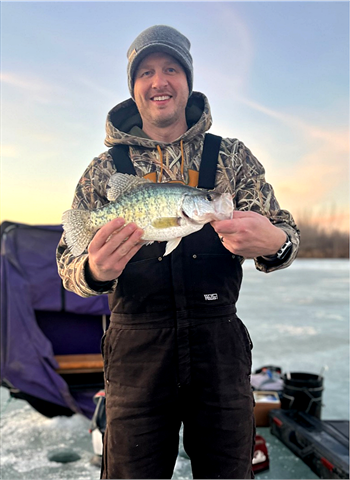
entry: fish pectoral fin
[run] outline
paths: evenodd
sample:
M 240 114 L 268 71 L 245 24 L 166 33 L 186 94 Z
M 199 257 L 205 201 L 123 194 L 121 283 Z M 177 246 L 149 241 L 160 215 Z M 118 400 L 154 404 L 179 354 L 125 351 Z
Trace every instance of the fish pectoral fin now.
M 136 188 L 141 185 L 147 183 L 152 183 L 150 180 L 132 175 L 120 173 L 114 173 L 110 178 L 107 185 L 107 190 L 106 192 L 108 201 L 114 201 L 121 195 Z
M 177 237 L 167 242 L 165 251 L 164 256 L 168 255 L 169 254 L 174 250 L 176 249 L 176 248 L 180 243 L 182 239 L 182 237 Z
M 162 229 L 173 227 L 176 227 L 180 225 L 180 218 L 178 217 L 160 217 L 153 220 L 151 224 L 153 228 Z
M 144 241 L 143 244 L 143 245 L 147 245 L 145 246 L 153 244 L 155 242 L 152 240 L 146 240 L 148 241 Z

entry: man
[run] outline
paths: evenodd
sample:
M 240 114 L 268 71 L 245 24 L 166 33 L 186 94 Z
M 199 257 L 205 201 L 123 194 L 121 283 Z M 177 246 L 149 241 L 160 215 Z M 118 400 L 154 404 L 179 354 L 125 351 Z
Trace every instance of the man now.
M 126 225 L 121 217 L 114 219 L 98 231 L 85 253 L 75 258 L 68 249 L 63 235 L 57 250 L 58 269 L 66 288 L 83 296 L 108 293 L 111 312 L 111 322 L 106 334 L 103 347 L 105 375 L 107 426 L 104 441 L 102 478 L 171 478 L 178 451 L 178 438 L 181 422 L 184 426 L 184 447 L 190 458 L 194 478 L 250 478 L 255 433 L 252 395 L 250 383 L 252 344 L 247 330 L 236 314 L 235 304 L 238 298 L 242 275 L 241 264 L 244 258 L 254 258 L 257 269 L 267 272 L 286 267 L 296 258 L 299 242 L 299 233 L 291 215 L 279 207 L 272 188 L 265 180 L 263 166 L 238 139 L 222 139 L 214 159 L 215 189 L 220 192 L 231 192 L 235 208 L 232 220 L 216 221 L 182 240 L 179 246 L 169 255 L 164 257 L 165 242 L 142 246 L 142 230 L 134 223 Z M 205 133 L 211 126 L 211 116 L 207 98 L 202 93 L 192 92 L 193 72 L 190 43 L 179 31 L 167 26 L 153 26 L 141 33 L 128 50 L 128 82 L 132 98 L 113 108 L 107 116 L 106 146 L 126 145 L 135 174 L 160 182 L 178 182 L 198 186 Z M 116 170 L 110 150 L 95 158 L 84 173 L 76 189 L 72 208 L 97 208 L 107 203 L 106 186 L 110 177 Z

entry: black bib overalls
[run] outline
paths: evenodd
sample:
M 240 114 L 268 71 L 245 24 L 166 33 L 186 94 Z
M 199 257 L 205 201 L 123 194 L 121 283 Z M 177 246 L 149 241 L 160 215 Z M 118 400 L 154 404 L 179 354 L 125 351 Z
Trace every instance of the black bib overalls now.
M 224 248 L 211 225 L 206 225 L 202 230 L 184 238 L 172 254 L 164 257 L 165 243 L 158 243 L 143 247 L 127 266 L 119 280 L 116 292 L 110 297 L 111 321 L 104 344 L 107 425 L 104 442 L 104 466 L 102 478 L 171 478 L 178 451 L 178 436 L 181 421 L 184 425 L 184 447 L 191 460 L 194 478 L 251 478 L 251 463 L 254 435 L 253 402 L 249 377 L 251 370 L 251 344 L 248 332 L 236 315 L 235 304 L 237 300 L 242 277 L 241 266 L 238 260 Z
M 184 447 L 190 458 L 194 478 L 244 479 L 253 477 L 251 469 L 255 435 L 252 392 L 250 382 L 252 344 L 247 330 L 236 314 L 236 305 L 242 278 L 242 270 L 239 260 L 223 246 L 211 225 L 205 225 L 202 230 L 183 238 L 179 246 L 169 255 L 163 258 L 165 243 L 156 243 L 142 248 L 131 260 L 119 278 L 116 291 L 110 295 L 111 322 L 106 334 L 103 349 L 104 357 L 107 423 L 104 441 L 102 478 L 145 479 L 171 478 L 178 452 L 180 422 L 184 425 Z M 206 134 L 199 177 L 199 186 L 213 189 L 220 137 Z M 112 154 L 118 171 L 136 174 L 127 154 L 128 147 L 122 147 Z

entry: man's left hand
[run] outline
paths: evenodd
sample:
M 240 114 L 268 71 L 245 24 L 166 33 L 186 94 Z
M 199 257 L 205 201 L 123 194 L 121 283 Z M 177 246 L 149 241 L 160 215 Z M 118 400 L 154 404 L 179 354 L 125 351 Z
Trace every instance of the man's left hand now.
M 214 221 L 210 223 L 221 239 L 225 247 L 234 254 L 242 256 L 246 258 L 255 258 L 259 256 L 275 255 L 285 241 L 287 237 L 285 232 L 272 224 L 268 218 L 255 212 L 247 211 L 234 211 L 232 220 Z

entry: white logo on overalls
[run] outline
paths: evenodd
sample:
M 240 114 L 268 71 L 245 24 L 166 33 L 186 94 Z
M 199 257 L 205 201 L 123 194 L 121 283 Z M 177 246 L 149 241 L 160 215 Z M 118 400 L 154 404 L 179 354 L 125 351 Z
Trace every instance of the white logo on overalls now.
M 204 296 L 205 300 L 210 301 L 214 300 L 218 300 L 218 295 L 217 293 L 213 293 L 211 294 L 204 294 Z

